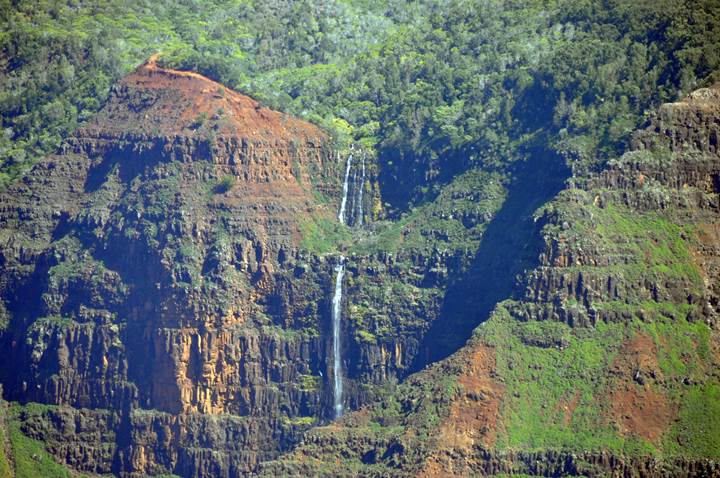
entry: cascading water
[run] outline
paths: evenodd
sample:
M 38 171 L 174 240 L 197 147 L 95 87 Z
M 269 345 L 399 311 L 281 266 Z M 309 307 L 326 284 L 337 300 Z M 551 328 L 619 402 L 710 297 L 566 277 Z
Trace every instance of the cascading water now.
M 350 226 L 356 225 L 357 221 L 357 216 L 356 218 L 357 210 L 357 196 L 353 193 L 357 188 L 357 182 L 358 170 L 357 165 L 353 170 L 351 179 L 348 186 L 348 190 L 349 202 L 347 206 L 348 212 L 346 220 L 346 224 Z
M 340 338 L 341 328 L 342 285 L 344 274 L 344 264 L 345 258 L 341 254 L 339 263 L 335 268 L 336 275 L 334 295 L 332 302 L 333 353 L 334 406 L 335 418 L 341 418 L 343 411 L 343 404 L 342 400 L 343 390 L 342 364 L 341 351 L 341 342 Z M 352 148 L 347 161 L 343 185 L 343 194 L 338 219 L 341 224 L 346 224 L 346 219 L 345 215 L 348 195 L 350 170 L 352 161 Z
M 346 219 L 345 215 L 347 202 L 349 184 L 349 177 L 352 161 L 352 148 L 348 157 L 344 179 L 343 186 L 343 194 L 340 208 L 338 216 L 338 219 L 341 224 L 346 224 Z
M 342 285 L 344 274 L 344 257 L 340 255 L 340 262 L 335 267 L 336 274 L 334 295 L 332 302 L 333 351 L 333 357 L 334 363 L 333 367 L 334 383 L 334 404 L 335 418 L 341 418 L 343 411 L 343 404 L 342 400 L 343 390 L 343 381 L 341 365 L 341 344 L 340 340 L 341 324 Z
M 356 221 L 357 225 L 362 226 L 363 224 L 363 193 L 365 178 L 365 154 L 363 154 L 361 165 L 361 179 L 359 185 L 355 185 L 358 187 L 358 212 Z

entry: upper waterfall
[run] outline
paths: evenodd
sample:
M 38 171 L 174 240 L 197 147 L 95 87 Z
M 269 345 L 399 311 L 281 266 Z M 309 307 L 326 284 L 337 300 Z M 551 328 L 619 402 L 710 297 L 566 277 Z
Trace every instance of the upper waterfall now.
M 346 224 L 346 208 L 348 195 L 349 185 L 349 178 L 352 162 L 352 148 L 346 164 L 346 168 L 343 185 L 343 194 L 341 202 L 340 211 L 339 209 L 338 219 L 341 224 Z

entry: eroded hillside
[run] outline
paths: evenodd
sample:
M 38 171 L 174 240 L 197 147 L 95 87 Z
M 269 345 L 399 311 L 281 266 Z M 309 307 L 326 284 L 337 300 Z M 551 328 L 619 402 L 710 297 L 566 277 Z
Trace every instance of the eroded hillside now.
M 383 221 L 378 162 L 364 149 L 336 150 L 329 137 L 314 126 L 269 109 L 198 74 L 158 67 L 153 58 L 118 83 L 102 111 L 0 196 L 0 320 L 4 366 L 0 370 L 5 399 L 14 402 L 0 416 L 7 424 L 10 462 L 28 460 L 19 450 L 46 448 L 58 460 L 81 472 L 139 476 L 171 473 L 183 476 L 293 475 L 422 475 L 623 473 L 673 476 L 718 472 L 720 416 L 719 341 L 717 336 L 720 95 L 717 88 L 699 90 L 683 101 L 663 106 L 622 157 L 611 161 L 602 173 L 572 175 L 561 157 L 529 141 L 515 165 L 468 164 L 419 205 Z M 331 310 L 336 264 L 345 255 L 341 328 L 344 405 L 355 412 L 328 426 L 333 407 Z M 347 205 L 346 226 L 337 220 L 343 200 Z

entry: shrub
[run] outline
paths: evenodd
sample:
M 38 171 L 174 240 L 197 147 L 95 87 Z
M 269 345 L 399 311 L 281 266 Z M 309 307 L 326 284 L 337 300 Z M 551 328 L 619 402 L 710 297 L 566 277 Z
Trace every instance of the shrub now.
M 224 193 L 230 190 L 234 186 L 236 182 L 236 178 L 230 175 L 226 175 L 221 178 L 216 185 L 214 189 L 214 193 L 220 194 Z

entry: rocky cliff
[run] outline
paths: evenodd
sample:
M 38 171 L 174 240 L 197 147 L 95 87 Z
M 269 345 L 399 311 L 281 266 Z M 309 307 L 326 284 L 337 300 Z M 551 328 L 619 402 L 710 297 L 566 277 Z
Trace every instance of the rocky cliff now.
M 377 403 L 345 417 L 340 422 L 310 431 L 296 450 L 262 466 L 263 475 L 382 476 L 569 475 L 614 476 L 720 476 L 720 374 L 720 336 L 717 329 L 718 243 L 720 154 L 716 143 L 720 129 L 720 87 L 698 90 L 680 102 L 664 105 L 642 130 L 636 132 L 629 152 L 609 163 L 604 171 L 585 177 L 572 177 L 556 198 L 536 209 L 528 226 L 533 232 L 521 249 L 535 255 L 535 260 L 514 259 L 525 267 L 509 293 L 484 317 L 473 312 L 476 327 L 466 344 L 448 358 L 408 378 Z M 489 270 L 481 246 L 475 262 L 464 272 L 471 282 L 460 287 L 468 303 L 482 304 L 489 288 L 479 273 Z M 504 218 L 526 213 L 512 197 L 525 197 L 512 188 L 493 222 L 509 225 Z M 437 322 L 450 321 L 447 329 L 463 330 L 467 318 L 441 314 Z M 537 169 L 529 188 L 545 185 L 541 168 Z M 492 223 L 481 240 L 494 242 Z M 499 240 L 487 253 L 501 252 Z
M 304 430 L 332 417 L 332 342 L 330 319 L 334 266 L 341 251 L 349 255 L 342 328 L 346 406 L 354 409 L 384 393 L 384 385 L 412 372 L 423 338 L 440 309 L 438 297 L 448 278 L 447 265 L 460 267 L 463 254 L 436 248 L 432 241 L 443 235 L 442 224 L 418 224 L 422 210 L 410 222 L 385 222 L 359 228 L 380 214 L 376 164 L 363 150 L 335 151 L 328 137 L 314 126 L 262 107 L 257 102 L 194 73 L 159 68 L 153 58 L 115 86 L 108 102 L 92 121 L 67 139 L 61 148 L 0 196 L 2 335 L 8 358 L 0 371 L 6 401 L 18 402 L 9 415 L 28 437 L 42 441 L 57 458 L 82 471 L 128 475 L 174 473 L 184 476 L 233 476 L 255 472 L 259 463 L 294 445 Z M 501 178 L 475 172 L 461 180 L 437 201 L 452 207 L 478 199 L 479 210 L 451 220 L 443 207 L 436 206 L 427 216 L 454 225 L 461 219 L 469 229 L 448 240 L 454 245 L 477 240 L 502 194 Z M 346 177 L 346 219 L 356 238 L 336 220 Z M 397 233 L 409 243 L 400 250 Z
M 340 165 L 326 135 L 313 126 L 268 109 L 197 74 L 159 68 L 153 58 L 115 86 L 111 98 L 95 119 L 68 139 L 59 152 L 37 165 L 27 176 L 0 196 L 0 282 L 3 358 L 0 373 L 6 400 L 54 405 L 33 418 L 23 410 L 24 433 L 47 442 L 51 451 L 78 469 L 100 473 L 140 474 L 173 472 L 185 476 L 232 476 L 252 470 L 259 460 L 294 442 L 297 432 L 323 416 L 327 339 L 322 335 L 324 288 L 332 265 L 301 251 L 306 231 L 334 223 Z
M 471 168 L 451 178 L 436 197 L 393 220 L 383 220 L 377 177 L 383 177 L 372 157 L 359 149 L 336 151 L 329 137 L 310 124 L 264 108 L 259 103 L 196 74 L 158 67 L 154 58 L 117 84 L 104 108 L 50 156 L 0 196 L 0 381 L 10 406 L 0 417 L 9 423 L 9 443 L 27 440 L 77 471 L 133 476 L 174 473 L 181 476 L 308 475 L 426 476 L 519 473 L 544 475 L 613 473 L 629 476 L 676 476 L 718 473 L 720 423 L 711 417 L 720 416 L 720 341 L 717 336 L 720 162 L 717 143 L 720 113 L 719 89 L 700 90 L 683 101 L 663 107 L 633 139 L 631 150 L 595 175 L 572 178 L 560 157 L 541 150 L 513 170 Z M 335 265 L 341 252 L 346 257 L 341 331 L 345 408 L 359 410 L 328 426 L 333 403 L 331 311 Z M 344 195 L 347 227 L 337 221 Z

